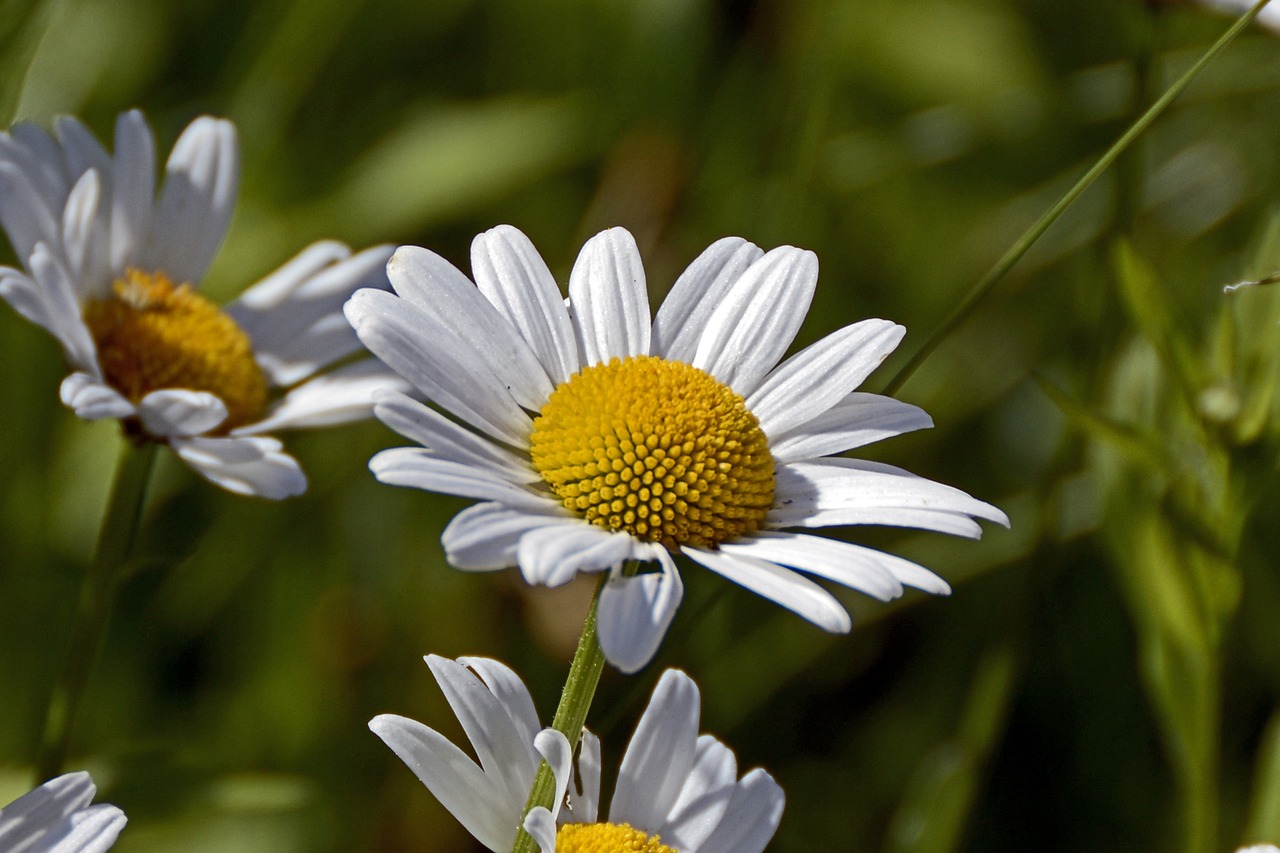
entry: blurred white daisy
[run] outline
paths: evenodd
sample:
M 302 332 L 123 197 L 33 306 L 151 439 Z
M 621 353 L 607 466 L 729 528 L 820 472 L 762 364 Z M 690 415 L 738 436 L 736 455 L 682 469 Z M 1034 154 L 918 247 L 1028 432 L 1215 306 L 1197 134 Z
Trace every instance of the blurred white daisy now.
M 1191 2 L 1237 16 L 1244 14 L 1256 4 L 1256 0 L 1189 0 Z M 1256 23 L 1275 32 L 1280 32 L 1280 4 L 1274 0 L 1259 12 L 1255 19 Z
M 851 618 L 840 602 L 798 570 L 886 599 L 901 595 L 904 584 L 941 594 L 950 590 L 944 581 L 916 564 L 859 545 L 777 529 L 866 524 L 908 526 L 979 537 L 978 517 L 1008 524 L 1003 512 L 964 493 L 887 465 L 831 455 L 933 424 L 920 408 L 854 390 L 896 346 L 905 329 L 884 319 L 855 322 L 778 364 L 803 322 L 817 282 L 817 258 L 810 252 L 785 246 L 766 253 L 740 238 L 724 238 L 707 249 L 681 276 L 651 323 L 644 271 L 633 239 L 623 228 L 603 232 L 586 243 L 570 275 L 567 304 L 543 260 L 522 232 L 505 225 L 478 236 L 471 247 L 475 285 L 445 260 L 423 248 L 400 247 L 387 265 L 394 292 L 357 291 L 346 313 L 365 345 L 463 426 L 400 394 L 380 394 L 374 413 L 387 425 L 423 446 L 382 451 L 369 464 L 379 481 L 483 500 L 455 517 L 442 537 L 448 560 L 460 569 L 489 570 L 518 565 L 528 583 L 557 586 L 581 571 L 612 571 L 599 602 L 599 642 L 607 658 L 623 671 L 634 671 L 651 659 L 683 594 L 671 554 L 680 553 L 833 632 L 848 632 Z M 620 564 L 629 559 L 660 562 L 661 571 L 623 577 Z
M 93 853 L 110 849 L 128 819 L 119 808 L 108 804 L 90 805 L 97 790 L 87 772 L 75 772 L 56 777 L 0 809 L 0 849 L 8 853 Z
M 500 662 L 482 658 L 447 659 L 432 655 L 425 658 L 473 747 L 480 764 L 438 732 L 418 722 L 394 715 L 380 715 L 369 726 L 410 768 L 438 800 L 490 851 L 510 851 L 541 758 L 546 757 L 556 778 L 555 809 L 534 808 L 523 824 L 545 853 L 573 853 L 601 850 L 630 850 L 653 853 L 759 853 L 771 839 L 782 816 L 784 792 L 766 771 L 754 768 L 739 780 L 734 752 L 712 736 L 698 734 L 701 695 L 691 678 L 676 669 L 664 672 L 625 752 L 606 820 L 600 818 L 601 757 L 599 739 L 584 729 L 575 771 L 572 748 L 563 734 L 549 728 L 542 731 L 529 693 L 517 675 Z
M 1270 844 L 1259 844 L 1241 848 L 1235 853 L 1280 853 L 1280 848 Z
M 222 310 L 194 290 L 224 240 L 239 181 L 235 127 L 227 120 L 199 117 L 183 131 L 166 163 L 163 186 L 157 193 L 154 142 L 142 113 L 133 110 L 118 116 L 112 155 L 74 118 L 59 118 L 54 136 L 27 122 L 0 136 L 0 221 L 23 268 L 0 267 L 0 295 L 22 315 L 57 337 L 74 372 L 62 383 L 61 398 L 83 419 L 118 418 L 133 439 L 164 442 L 201 475 L 232 492 L 280 498 L 304 492 L 307 482 L 297 462 L 266 431 L 337 424 L 369 415 L 372 391 L 402 385 L 384 366 L 369 358 L 314 378 L 317 372 L 360 349 L 340 308 L 356 288 L 386 286 L 384 265 L 391 247 L 378 247 L 356 254 L 337 242 L 316 242 Z

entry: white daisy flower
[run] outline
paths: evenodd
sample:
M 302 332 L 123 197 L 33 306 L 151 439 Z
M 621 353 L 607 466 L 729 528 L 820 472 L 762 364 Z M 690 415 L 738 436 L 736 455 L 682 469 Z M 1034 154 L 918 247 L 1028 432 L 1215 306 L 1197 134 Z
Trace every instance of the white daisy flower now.
M 480 764 L 438 732 L 416 721 L 394 715 L 381 715 L 370 722 L 370 728 L 403 760 L 447 810 L 488 850 L 510 851 L 541 758 L 546 757 L 556 776 L 555 808 L 533 808 L 523 825 L 545 853 L 573 853 L 603 850 L 631 850 L 647 853 L 759 853 L 773 836 L 783 811 L 784 792 L 766 771 L 754 768 L 739 780 L 734 752 L 711 735 L 699 735 L 700 697 L 696 684 L 680 670 L 667 670 L 661 678 L 625 752 L 606 821 L 600 819 L 601 757 L 599 739 L 584 729 L 576 769 L 572 769 L 572 747 L 562 733 L 549 728 L 541 731 L 530 694 L 516 674 L 500 662 L 483 658 L 460 658 L 456 661 L 430 655 L 427 662 L 472 745 Z
M 1256 0 L 1191 0 L 1191 2 L 1236 16 L 1242 15 L 1255 5 Z M 1256 23 L 1273 31 L 1280 32 L 1280 4 L 1272 1 L 1260 11 L 1255 18 Z
M 0 295 L 22 315 L 57 337 L 74 371 L 62 384 L 61 399 L 84 419 L 118 418 L 134 439 L 164 442 L 202 476 L 230 491 L 279 499 L 305 491 L 306 479 L 297 463 L 267 431 L 334 424 L 368 416 L 373 391 L 403 384 L 376 361 L 364 360 L 313 378 L 318 371 L 360 349 L 341 314 L 341 305 L 356 288 L 385 286 L 384 266 L 392 247 L 376 247 L 354 255 L 340 242 L 316 242 L 222 310 L 194 291 L 226 234 L 237 188 L 238 156 L 235 128 L 228 120 L 199 117 L 183 131 L 166 163 L 163 187 L 157 193 L 154 142 L 142 113 L 133 110 L 118 117 L 113 156 L 74 118 L 59 118 L 54 136 L 27 122 L 0 136 L 0 223 L 24 269 L 0 267 Z
M 9 853 L 94 853 L 110 849 L 126 822 L 126 815 L 118 808 L 108 804 L 90 805 L 97 790 L 87 772 L 75 772 L 56 777 L 0 809 L 0 849 Z
M 847 632 L 852 624 L 846 608 L 802 571 L 890 600 L 908 585 L 943 595 L 950 589 L 938 576 L 909 561 L 842 541 L 779 529 L 862 524 L 898 525 L 979 537 L 978 517 L 1008 525 L 1003 512 L 964 493 L 887 465 L 831 455 L 933 424 L 920 408 L 854 389 L 893 351 L 905 329 L 885 320 L 868 320 L 845 327 L 778 364 L 804 320 L 817 280 L 817 256 L 791 246 L 764 252 L 739 237 L 713 243 L 681 276 L 651 323 L 644 271 L 632 236 L 618 227 L 588 241 L 570 274 L 566 303 L 545 263 L 522 232 L 505 225 L 478 236 L 472 246 L 473 283 L 440 256 L 418 247 L 400 247 L 387 265 L 394 292 L 358 291 L 347 305 L 347 316 L 366 346 L 462 425 L 401 394 L 380 394 L 374 412 L 385 424 L 423 445 L 380 452 L 369 465 L 381 482 L 480 499 L 453 519 L 442 537 L 447 558 L 461 570 L 494 570 L 518 564 L 527 582 L 557 586 L 581 571 L 611 571 L 599 602 L 599 643 L 607 658 L 622 671 L 634 671 L 651 659 L 683 594 L 671 554 L 678 553 L 800 614 L 828 631 Z M 661 571 L 624 577 L 620 564 L 627 560 L 659 561 Z

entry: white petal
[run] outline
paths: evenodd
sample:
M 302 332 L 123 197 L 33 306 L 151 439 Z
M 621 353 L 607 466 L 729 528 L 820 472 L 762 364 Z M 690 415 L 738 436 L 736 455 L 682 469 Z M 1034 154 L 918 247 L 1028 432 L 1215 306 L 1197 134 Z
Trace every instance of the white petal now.
M 527 735 L 527 721 L 518 722 L 512 718 L 504 704 L 492 693 L 479 676 L 461 663 L 435 655 L 427 655 L 426 660 L 439 686 L 470 742 L 486 775 L 504 790 L 506 802 L 515 805 L 517 816 L 527 798 L 538 766 L 538 759 L 532 738 Z
M 767 523 L 774 527 L 797 526 L 810 527 L 850 524 L 881 524 L 921 528 L 977 537 L 982 531 L 970 517 L 986 519 L 1008 526 L 1008 519 L 1000 510 L 959 490 L 918 476 L 899 468 L 867 461 L 835 457 L 814 461 L 779 465 L 776 470 L 775 504 L 767 517 Z
M 737 764 L 733 751 L 712 736 L 703 735 L 698 738 L 693 765 L 689 770 L 676 802 L 672 806 L 664 824 L 658 831 L 664 843 L 676 850 L 697 852 L 719 825 L 729 807 L 735 788 Z
M 507 853 L 513 844 L 522 804 L 514 809 L 500 786 L 486 775 L 464 752 L 437 732 L 415 721 L 395 715 L 383 714 L 370 721 L 369 726 L 404 762 L 436 798 L 477 840 L 494 853 Z
M 63 265 L 43 243 L 37 245 L 30 259 L 30 267 L 43 307 L 42 313 L 48 322 L 43 326 L 59 340 L 71 366 L 100 376 L 95 345 L 81 315 L 80 306 L 72 279 Z
M 131 265 L 136 252 L 150 230 L 152 211 L 155 200 L 155 154 L 153 137 L 145 120 L 139 110 L 131 110 L 118 116 L 115 130 L 114 157 L 111 200 L 110 265 L 113 270 L 120 271 Z
M 524 488 L 505 478 L 501 470 L 480 468 L 437 458 L 423 448 L 394 448 L 377 453 L 369 462 L 370 469 L 380 482 L 482 500 L 495 500 L 514 508 L 526 509 L 535 513 L 549 514 L 557 504 L 547 497 Z
M 599 808 L 602 764 L 599 737 L 584 727 L 578 751 L 577 772 L 577 791 L 570 789 L 568 802 L 575 821 L 583 823 L 593 823 L 597 821 Z
M 849 615 L 842 605 L 828 592 L 799 574 L 767 561 L 747 556 L 730 556 L 723 552 L 706 551 L 685 546 L 682 550 L 686 555 L 715 572 L 789 609 L 827 631 L 834 633 L 848 633 L 852 624 Z
M 634 238 L 624 228 L 612 228 L 593 237 L 584 245 L 571 272 L 569 283 L 569 304 L 580 355 L 583 366 L 606 362 L 615 357 L 623 358 L 649 353 L 651 323 L 644 270 Z
M 228 411 L 224 402 L 212 393 L 182 389 L 164 389 L 149 393 L 140 402 L 137 408 L 139 417 L 145 430 L 151 435 L 157 437 L 188 437 L 202 434 L 215 428 L 227 418 Z
M 567 525 L 540 528 L 528 532 L 521 538 L 517 553 L 519 566 L 527 583 L 556 587 L 568 582 L 580 571 L 598 571 L 617 565 L 629 556 L 633 549 L 633 540 L 629 534 L 609 531 L 590 523 L 573 526 Z
M 763 256 L 763 252 L 755 245 L 739 237 L 727 237 L 712 243 L 678 278 L 657 312 L 652 329 L 651 352 L 671 361 L 692 362 L 708 320 L 732 286 L 753 263 Z
M 379 361 L 369 358 L 313 378 L 290 391 L 270 408 L 263 420 L 232 431 L 232 435 L 250 435 L 286 429 L 316 428 L 348 423 L 366 418 L 372 414 L 376 397 L 380 394 L 409 388 L 404 380 Z
M 518 732 L 518 741 L 531 745 L 541 728 L 535 706 L 527 688 L 517 674 L 504 664 L 496 660 L 480 657 L 459 657 L 457 662 L 475 672 L 502 706 Z
M 89 804 L 97 791 L 88 773 L 81 771 L 62 775 L 48 781 L 0 809 L 0 842 L 5 842 L 5 849 L 9 849 L 19 835 L 25 832 L 24 826 L 49 827 Z
M 933 420 L 923 409 L 885 396 L 856 392 L 827 411 L 770 439 L 770 450 L 776 462 L 785 463 L 815 458 L 845 451 L 908 432 L 933 427 Z
M 477 286 L 439 255 L 419 247 L 405 246 L 398 248 L 387 265 L 387 273 L 397 293 L 406 300 L 421 309 L 426 320 L 419 333 L 441 337 L 445 345 L 457 348 L 460 354 L 485 366 L 522 406 L 535 410 L 540 408 L 555 387 L 534 351 L 517 328 L 480 292 Z
M 342 306 L 355 291 L 362 288 L 389 289 L 384 267 L 393 247 L 377 246 L 347 258 L 349 250 L 341 243 L 325 242 L 313 244 L 274 273 L 250 288 L 225 309 L 252 340 L 256 359 L 273 385 L 285 387 L 360 349 L 359 341 L 343 313 Z
M 607 660 L 625 674 L 635 673 L 651 660 L 667 631 L 683 596 L 683 583 L 669 554 L 660 546 L 653 549 L 652 556 L 661 562 L 661 572 L 624 577 L 616 572 L 603 589 L 600 597 L 597 622 L 599 644 Z
M 900 596 L 903 591 L 902 584 L 891 569 L 898 562 L 909 562 L 874 550 L 831 539 L 800 534 L 762 531 L 752 536 L 722 544 L 721 551 L 732 556 L 748 556 L 805 571 L 858 590 L 884 601 Z
M 61 241 L 64 257 L 79 300 L 104 295 L 108 281 L 106 275 L 96 280 L 91 272 L 97 251 L 94 245 L 96 239 L 106 239 L 105 229 L 99 220 L 101 193 L 101 184 L 98 172 L 91 170 L 83 174 L 73 187 L 63 211 Z M 102 258 L 105 262 L 105 251 Z
M 133 404 L 101 380 L 89 374 L 77 372 L 70 375 L 63 381 L 60 390 L 60 396 L 63 403 L 74 410 L 76 415 L 86 420 L 93 420 L 109 418 L 118 419 L 134 416 L 137 412 Z
M 552 770 L 555 786 L 552 813 L 553 817 L 557 816 L 561 805 L 564 801 L 571 775 L 573 749 L 564 734 L 554 729 L 546 728 L 536 736 L 535 743 L 538 752 L 548 763 Z
M 579 368 L 578 355 L 572 326 L 559 289 L 548 267 L 527 237 L 513 226 L 501 225 L 477 236 L 471 246 L 472 270 L 479 290 L 524 337 L 531 347 L 554 385 L 567 381 Z
M 695 757 L 700 713 L 700 694 L 694 681 L 680 670 L 668 669 L 663 673 L 641 718 L 624 756 L 609 813 L 609 822 L 616 824 L 625 823 L 648 833 L 656 833 L 663 827 L 686 781 Z
M 771 250 L 750 267 L 736 282 L 709 318 L 692 362 L 732 388 L 743 397 L 749 397 L 762 379 L 778 362 L 793 340 L 805 317 L 815 288 L 818 272 L 817 257 L 811 252 L 786 246 Z
M 84 809 L 66 818 L 57 826 L 42 837 L 39 846 L 29 848 L 32 853 L 100 853 L 112 847 L 128 819 L 118 807 L 103 804 Z M 21 853 L 25 848 L 6 848 Z
M 761 853 L 773 836 L 780 821 L 786 799 L 781 788 L 768 773 L 760 769 L 750 771 L 738 784 L 729 807 L 714 834 L 696 853 Z
M 104 175 L 110 173 L 111 161 L 107 152 L 83 123 L 71 116 L 59 116 L 55 122 L 55 131 L 61 151 L 66 173 L 73 183 L 87 172 L 92 170 Z
M 282 445 L 278 440 L 267 437 L 219 438 L 195 437 L 187 439 L 172 439 L 169 444 L 179 456 L 197 472 L 216 485 L 237 494 L 252 495 L 277 500 L 303 493 L 308 483 L 296 460 L 282 451 Z
M 483 357 L 459 341 L 458 336 L 442 330 L 428 312 L 405 300 L 381 291 L 367 289 L 356 292 L 345 306 L 346 315 L 360 339 L 370 351 L 417 388 L 429 399 L 473 426 L 515 447 L 526 448 L 533 422 Z
M 885 320 L 866 320 L 846 327 L 827 336 L 788 359 L 769 374 L 746 402 L 748 408 L 759 420 L 764 433 L 772 437 L 802 424 L 826 411 L 846 397 L 892 352 L 905 333 L 905 328 Z
M 421 403 L 401 393 L 385 392 L 378 396 L 374 409 L 376 416 L 388 427 L 421 445 L 436 457 L 489 470 L 501 471 L 504 477 L 514 483 L 533 483 L 541 480 L 528 461 L 457 424 Z
M 517 566 L 517 552 L 520 540 L 528 531 L 543 527 L 573 528 L 584 523 L 581 519 L 566 517 L 557 513 L 557 507 L 548 503 L 546 514 L 531 512 L 526 509 L 513 509 L 498 502 L 485 502 L 468 508 L 457 514 L 446 528 L 441 538 L 447 559 L 454 567 L 465 570 L 488 571 Z
M 239 164 L 235 126 L 229 121 L 204 116 L 194 120 L 181 134 L 168 159 L 164 184 L 156 209 L 150 238 L 138 261 L 143 266 L 164 271 L 176 282 L 199 282 L 210 265 L 227 231 L 237 191 Z
M 530 810 L 526 816 L 523 825 L 524 830 L 531 836 L 538 845 L 540 853 L 555 853 L 556 845 L 557 825 L 555 817 L 544 807 L 539 806 Z
M 68 186 L 51 191 L 40 188 L 40 175 L 33 172 L 29 165 L 20 165 L 12 160 L 0 161 L 0 222 L 18 259 L 28 259 L 38 242 L 55 243 L 59 240 L 62 209 Z

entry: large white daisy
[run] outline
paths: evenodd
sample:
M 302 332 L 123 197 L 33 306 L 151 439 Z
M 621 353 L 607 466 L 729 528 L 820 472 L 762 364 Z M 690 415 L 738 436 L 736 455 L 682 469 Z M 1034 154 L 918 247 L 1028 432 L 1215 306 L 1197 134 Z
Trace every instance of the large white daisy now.
M 783 812 L 784 792 L 767 772 L 757 768 L 738 779 L 735 753 L 711 735 L 699 735 L 700 697 L 696 684 L 679 670 L 667 670 L 662 676 L 628 746 L 605 821 L 600 819 L 601 752 L 598 738 L 584 729 L 575 772 L 572 747 L 561 732 L 541 728 L 529 693 L 517 675 L 500 662 L 482 658 L 447 659 L 432 655 L 425 658 L 471 743 L 480 764 L 438 732 L 416 721 L 395 715 L 380 715 L 369 725 L 476 839 L 492 851 L 510 851 L 541 758 L 547 758 L 556 778 L 555 808 L 533 808 L 523 824 L 545 853 L 575 853 L 604 850 L 632 850 L 647 853 L 759 853 L 773 836 Z
M 108 804 L 89 805 L 97 791 L 88 773 L 75 772 L 56 777 L 0 809 L 0 849 L 8 853 L 95 853 L 109 849 L 126 823 L 126 815 L 118 808 Z
M 905 329 L 884 319 L 853 323 L 779 363 L 805 317 L 817 280 L 817 258 L 810 252 L 786 246 L 765 253 L 739 237 L 713 243 L 680 277 L 651 322 L 643 267 L 633 237 L 622 228 L 603 232 L 586 243 L 571 272 L 566 303 L 544 261 L 521 231 L 504 226 L 479 235 L 472 244 L 473 283 L 444 259 L 422 248 L 400 247 L 387 265 L 394 292 L 358 291 L 347 305 L 347 315 L 365 345 L 456 421 L 398 393 L 381 394 L 374 411 L 383 422 L 423 447 L 389 449 L 369 463 L 380 481 L 483 500 L 455 517 L 442 536 L 447 558 L 462 570 L 489 570 L 518 565 L 528 583 L 560 585 L 581 571 L 611 571 L 599 602 L 599 642 L 608 660 L 624 671 L 635 671 L 651 658 L 683 595 L 671 554 L 680 553 L 831 631 L 848 632 L 851 622 L 845 607 L 801 571 L 886 599 L 902 594 L 904 584 L 938 594 L 950 591 L 944 580 L 910 561 L 846 542 L 779 529 L 862 524 L 908 526 L 978 537 L 978 517 L 1008 524 L 1002 511 L 955 489 L 882 464 L 831 455 L 933 424 L 916 406 L 854 390 L 900 341 Z M 661 571 L 625 577 L 620 565 L 627 560 L 659 561 Z
M 24 269 L 0 267 L 0 295 L 22 315 L 57 337 L 74 372 L 62 383 L 61 398 L 83 419 L 118 418 L 134 439 L 164 442 L 205 478 L 233 492 L 280 498 L 305 491 L 306 479 L 297 463 L 267 431 L 334 424 L 368 416 L 374 390 L 401 386 L 399 378 L 369 358 L 316 377 L 315 373 L 360 349 L 340 308 L 356 288 L 385 286 L 384 266 L 392 248 L 378 246 L 354 255 L 340 242 L 316 242 L 222 310 L 194 291 L 226 234 L 239 180 L 235 127 L 227 120 L 199 117 L 183 131 L 168 159 L 162 188 L 157 193 L 154 142 L 142 113 L 133 110 L 118 116 L 113 154 L 109 154 L 78 120 L 59 118 L 53 135 L 27 122 L 0 136 L 0 223 Z

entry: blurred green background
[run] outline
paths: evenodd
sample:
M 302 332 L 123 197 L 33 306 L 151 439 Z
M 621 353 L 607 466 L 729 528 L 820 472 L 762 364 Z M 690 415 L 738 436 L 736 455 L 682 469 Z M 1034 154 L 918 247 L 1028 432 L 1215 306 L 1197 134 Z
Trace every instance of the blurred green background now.
M 703 726 L 735 747 L 742 767 L 767 766 L 789 797 L 772 851 L 1212 851 L 1280 835 L 1280 582 L 1275 385 L 1280 373 L 1280 290 L 1222 294 L 1222 284 L 1280 269 L 1280 38 L 1252 27 L 1046 237 L 898 394 L 932 413 L 938 427 L 864 452 L 998 503 L 1014 522 L 977 543 L 895 530 L 849 529 L 841 535 L 925 562 L 956 587 L 950 600 L 913 593 L 889 607 L 840 591 L 856 616 L 853 635 L 835 638 L 699 569 L 686 570 L 687 598 L 656 663 L 630 680 L 607 672 L 591 717 L 613 767 L 661 667 L 682 666 L 703 685 Z M 119 110 L 143 107 L 165 152 L 190 118 L 208 111 L 239 126 L 244 176 L 231 234 L 204 287 L 225 300 L 315 239 L 426 244 L 467 270 L 470 236 L 505 221 L 527 232 L 563 282 L 583 239 L 612 224 L 631 228 L 644 252 L 654 304 L 702 247 L 727 234 L 814 249 L 822 260 L 818 294 L 798 345 L 871 315 L 907 325 L 904 346 L 867 384 L 878 391 L 1014 238 L 1230 23 L 1198 9 L 1104 0 L 861 0 L 857 2 L 412 0 L 12 0 L 3 4 L 0 98 L 23 120 L 74 112 L 106 139 Z M 393 711 L 461 736 L 420 656 L 479 654 L 503 659 L 523 675 L 549 719 L 592 586 L 527 591 L 513 572 L 468 577 L 444 564 L 438 535 L 462 501 L 375 484 L 366 459 L 402 439 L 374 423 L 286 437 L 312 480 L 306 496 L 278 504 L 226 495 L 166 457 L 156 473 L 140 570 L 126 582 L 87 703 L 73 758 L 131 818 L 118 851 L 464 851 L 478 848 L 365 725 L 374 714 Z M 0 803 L 26 790 L 43 706 L 67 640 L 75 591 L 92 547 L 119 443 L 115 424 L 79 422 L 56 398 L 64 366 L 52 338 L 0 308 Z

